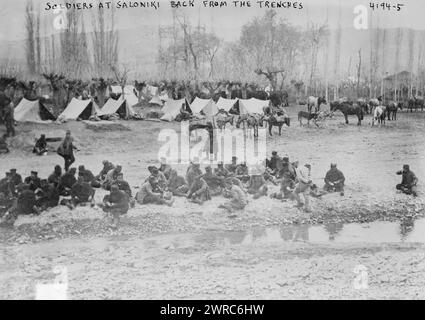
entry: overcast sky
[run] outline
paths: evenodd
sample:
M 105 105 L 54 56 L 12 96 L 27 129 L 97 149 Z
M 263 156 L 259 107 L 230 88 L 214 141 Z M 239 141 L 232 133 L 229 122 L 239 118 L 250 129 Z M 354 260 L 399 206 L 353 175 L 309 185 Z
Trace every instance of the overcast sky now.
M 241 26 L 256 16 L 262 15 L 268 9 L 260 9 L 255 1 L 251 1 L 253 7 L 242 9 L 233 7 L 233 1 L 227 1 L 229 6 L 225 8 L 204 8 L 201 0 L 194 0 L 197 4 L 196 8 L 185 9 L 187 16 L 195 25 L 199 21 L 208 28 L 213 30 L 222 38 L 226 40 L 232 40 L 238 37 Z M 359 0 L 299 0 L 303 6 L 303 10 L 293 9 L 276 9 L 278 15 L 294 25 L 306 26 L 309 21 L 316 23 L 324 23 L 328 16 L 328 23 L 331 28 L 337 26 L 339 7 L 341 7 L 342 27 L 352 27 L 354 16 L 353 10 L 356 5 L 363 4 L 369 8 L 369 1 Z M 404 7 L 398 13 L 393 7 L 389 12 L 379 9 L 372 12 L 374 25 L 379 19 L 379 26 L 388 28 L 405 27 L 425 30 L 425 21 L 423 17 L 425 12 L 425 0 L 400 0 L 394 2 L 387 0 L 393 4 L 404 3 Z M 170 24 L 171 18 L 170 0 L 160 0 L 160 9 L 156 10 L 143 8 L 123 9 L 117 10 L 117 24 L 120 29 L 136 28 L 145 25 L 157 26 Z M 0 39 L 7 40 L 21 39 L 25 37 L 25 24 L 24 15 L 26 0 L 0 0 Z M 41 7 L 42 16 L 51 20 L 55 14 L 51 11 L 45 11 L 46 3 L 60 3 L 64 1 L 45 0 L 41 1 L 33 0 L 34 5 Z M 85 2 L 97 4 L 98 0 L 89 0 Z M 90 19 L 90 11 L 87 11 L 86 19 Z M 87 21 L 86 26 L 90 27 L 90 21 Z M 52 24 L 50 20 L 49 26 Z

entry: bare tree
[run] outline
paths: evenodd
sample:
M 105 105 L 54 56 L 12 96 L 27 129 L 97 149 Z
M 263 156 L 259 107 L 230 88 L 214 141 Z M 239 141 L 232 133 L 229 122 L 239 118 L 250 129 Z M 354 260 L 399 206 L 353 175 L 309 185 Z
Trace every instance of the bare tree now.
M 28 70 L 30 74 L 35 74 L 37 70 L 36 59 L 35 37 L 35 33 L 36 23 L 34 15 L 34 9 L 33 5 L 32 0 L 27 0 L 25 11 L 25 16 L 26 38 L 26 59 Z
M 362 58 L 361 54 L 361 50 L 360 48 L 358 52 L 359 60 L 357 67 L 357 78 L 356 93 L 358 99 L 360 96 L 360 84 L 361 70 Z

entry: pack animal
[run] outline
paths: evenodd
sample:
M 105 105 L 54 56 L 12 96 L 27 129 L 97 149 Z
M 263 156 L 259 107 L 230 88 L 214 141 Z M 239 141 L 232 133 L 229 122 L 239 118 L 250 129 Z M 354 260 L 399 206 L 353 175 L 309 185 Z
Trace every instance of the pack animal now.
M 337 102 L 339 101 L 335 101 L 330 103 L 330 109 L 331 113 L 333 113 L 338 110 L 342 112 L 344 116 L 346 125 L 347 124 L 349 124 L 348 117 L 350 115 L 356 115 L 358 119 L 358 121 L 357 125 L 361 126 L 361 122 L 364 118 L 363 108 L 356 103 L 351 104 L 346 102 L 342 103 Z

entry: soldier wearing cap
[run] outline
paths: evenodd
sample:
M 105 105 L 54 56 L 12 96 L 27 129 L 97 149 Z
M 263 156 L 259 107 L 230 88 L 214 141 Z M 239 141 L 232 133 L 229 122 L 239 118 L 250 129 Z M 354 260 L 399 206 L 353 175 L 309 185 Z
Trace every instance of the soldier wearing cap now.
M 76 146 L 74 145 L 74 141 L 71 135 L 71 131 L 67 129 L 65 138 L 62 142 L 57 150 L 58 155 L 62 156 L 63 157 L 65 162 L 64 167 L 65 171 L 68 171 L 70 167 L 75 161 L 74 153 L 74 149 L 78 150 Z
M 225 168 L 223 162 L 219 162 L 221 163 L 218 163 L 218 167 L 214 169 L 214 173 L 218 176 L 226 178 L 230 176 L 231 175 L 229 171 Z
M 220 177 L 213 173 L 212 170 L 211 166 L 207 166 L 206 168 L 205 166 L 205 173 L 202 177 L 208 185 L 210 190 L 210 195 L 213 196 L 220 195 L 222 192 L 222 188 L 224 188 L 224 180 L 226 180 L 222 177 Z
M 12 184 L 13 190 L 14 190 L 15 190 L 17 186 L 21 184 L 23 180 L 22 179 L 21 175 L 17 173 L 17 169 L 12 169 L 10 170 L 11 176 L 10 175 L 11 182 L 11 186 Z
M 415 174 L 411 171 L 409 165 L 405 164 L 404 166 L 403 164 L 403 170 L 397 172 L 397 175 L 402 175 L 402 179 L 401 183 L 396 185 L 396 189 L 401 191 L 406 194 L 411 195 L 415 197 L 417 196 L 417 185 L 418 179 Z
M 340 192 L 340 196 L 344 196 L 344 187 L 345 179 L 344 175 L 341 171 L 337 169 L 337 164 L 332 162 L 330 170 L 326 173 L 326 175 L 324 179 L 325 183 L 324 189 L 328 192 Z
M 29 177 L 25 178 L 24 183 L 28 185 L 30 190 L 35 192 L 37 189 L 41 187 L 41 181 L 39 177 L 38 176 L 38 172 L 34 171 L 31 171 L 31 175 Z
M 270 160 L 267 160 L 266 166 L 271 169 L 274 175 L 279 172 L 279 171 L 281 168 L 283 159 L 279 156 L 278 155 L 277 151 L 273 151 L 272 154 L 272 158 L 271 156 Z

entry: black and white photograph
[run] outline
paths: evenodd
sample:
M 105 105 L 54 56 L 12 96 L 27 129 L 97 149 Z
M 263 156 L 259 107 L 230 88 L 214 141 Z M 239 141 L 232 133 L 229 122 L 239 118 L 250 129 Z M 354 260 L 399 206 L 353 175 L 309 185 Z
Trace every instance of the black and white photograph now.
M 425 300 L 425 25 L 423 0 L 294 0 L 205 1 L 51 0 L 0 0 L 0 300 L 160 300 L 156 316 L 261 315 L 267 312 L 267 300 Z M 189 307 L 193 300 L 209 302 L 203 308 Z M 184 306 L 166 304 L 169 300 L 185 302 Z

